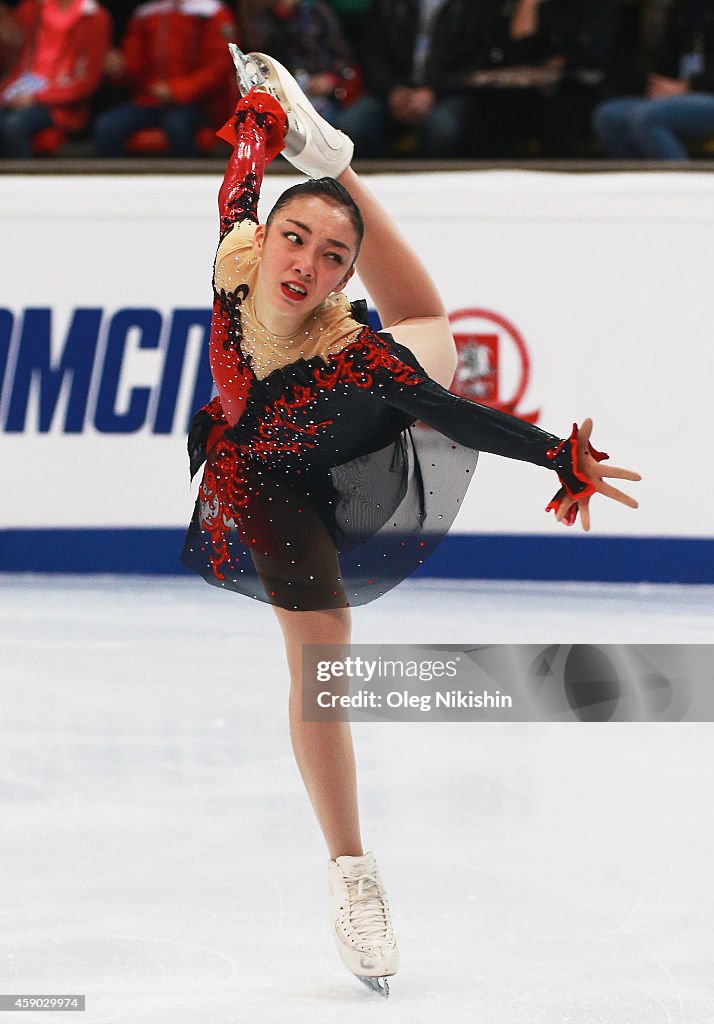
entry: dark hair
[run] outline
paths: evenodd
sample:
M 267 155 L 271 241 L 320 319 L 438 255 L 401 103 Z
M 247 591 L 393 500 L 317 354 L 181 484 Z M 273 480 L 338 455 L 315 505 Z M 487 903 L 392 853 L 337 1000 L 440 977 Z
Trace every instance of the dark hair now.
M 325 177 L 317 179 L 311 179 L 297 184 L 287 189 L 279 196 L 266 221 L 267 229 L 278 212 L 295 199 L 305 196 L 316 196 L 333 205 L 343 207 L 347 212 L 357 235 L 356 256 L 359 251 L 364 235 L 364 222 L 359 208 L 349 193 L 336 179 L 329 177 Z

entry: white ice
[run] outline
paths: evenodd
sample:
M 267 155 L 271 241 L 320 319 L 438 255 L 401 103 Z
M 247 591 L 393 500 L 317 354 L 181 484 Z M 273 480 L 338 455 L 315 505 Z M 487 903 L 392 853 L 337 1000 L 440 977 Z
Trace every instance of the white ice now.
M 0 576 L 0 886 L 0 993 L 86 993 L 85 1024 L 359 1024 L 390 1020 L 390 1024 L 710 1024 L 714 1019 L 713 727 L 706 724 L 575 724 L 375 723 L 355 725 L 364 836 L 378 855 L 390 895 L 403 959 L 388 1004 L 363 989 L 339 963 L 326 922 L 326 853 L 293 762 L 286 724 L 286 675 L 278 632 L 268 608 L 189 579 Z M 429 583 L 405 587 L 353 615 L 357 642 L 608 642 L 707 643 L 714 639 L 714 588 Z M 57 1021 L 42 1011 L 32 1021 Z

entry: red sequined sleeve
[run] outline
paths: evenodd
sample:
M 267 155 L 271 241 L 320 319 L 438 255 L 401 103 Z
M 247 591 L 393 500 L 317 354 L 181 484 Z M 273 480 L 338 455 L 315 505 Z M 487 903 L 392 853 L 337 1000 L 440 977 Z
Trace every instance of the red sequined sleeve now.
M 240 100 L 233 115 L 217 134 L 234 147 L 228 162 L 218 198 L 221 238 L 238 222 L 245 221 L 258 222 L 257 208 L 265 167 L 284 147 L 283 138 L 286 126 L 285 114 L 279 103 L 267 93 L 252 91 Z

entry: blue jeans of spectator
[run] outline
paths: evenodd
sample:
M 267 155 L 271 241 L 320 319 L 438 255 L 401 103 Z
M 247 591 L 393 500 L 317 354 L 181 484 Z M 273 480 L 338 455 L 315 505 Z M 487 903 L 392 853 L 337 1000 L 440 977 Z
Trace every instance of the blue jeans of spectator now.
M 134 133 L 147 128 L 162 128 L 169 141 L 171 154 L 180 157 L 190 157 L 199 155 L 195 140 L 195 132 L 205 122 L 200 109 L 194 105 L 170 105 L 159 107 L 152 107 L 127 103 L 107 110 L 97 118 L 94 131 L 94 142 L 97 155 L 104 157 L 121 157 L 124 153 L 124 143 Z
M 417 128 L 418 134 L 417 156 L 436 159 L 460 156 L 467 154 L 470 136 L 472 104 L 468 97 L 452 96 L 439 101 Z M 359 158 L 377 158 L 386 156 L 390 140 L 401 130 L 409 131 L 410 126 L 392 119 L 383 100 L 371 95 L 362 98 L 342 112 L 335 124 L 352 139 L 355 145 L 355 156 Z
M 36 104 L 17 109 L 3 108 L 0 112 L 0 133 L 2 153 L 6 158 L 27 159 L 32 157 L 32 141 L 35 135 L 41 131 L 51 126 L 53 122 L 47 107 L 41 104 Z
M 593 127 L 608 156 L 621 159 L 642 158 L 685 161 L 689 159 L 689 155 L 681 140 L 706 138 L 714 135 L 714 95 L 701 93 L 687 93 L 676 96 L 657 99 L 639 98 L 621 98 L 603 102 L 594 110 Z

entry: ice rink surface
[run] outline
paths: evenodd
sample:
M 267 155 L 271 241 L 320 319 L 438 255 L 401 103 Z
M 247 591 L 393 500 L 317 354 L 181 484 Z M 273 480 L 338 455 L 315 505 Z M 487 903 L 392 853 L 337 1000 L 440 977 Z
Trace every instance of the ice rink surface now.
M 368 723 L 355 725 L 364 837 L 379 858 L 389 892 L 403 960 L 388 1002 L 371 995 L 344 970 L 334 951 L 326 920 L 326 853 L 292 759 L 287 728 L 287 681 L 279 634 L 269 609 L 190 579 L 44 577 L 0 576 L 1 701 L 0 760 L 1 873 L 0 956 L 2 993 L 86 993 L 85 1024 L 363 1024 L 378 1021 L 393 1024 L 712 1024 L 714 1017 L 713 725 L 703 724 Z M 714 638 L 714 588 L 477 583 L 457 585 L 433 582 L 408 585 L 354 614 L 355 642 L 708 643 Z M 57 1021 L 56 1014 L 39 1012 L 32 1021 Z

